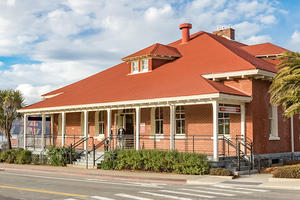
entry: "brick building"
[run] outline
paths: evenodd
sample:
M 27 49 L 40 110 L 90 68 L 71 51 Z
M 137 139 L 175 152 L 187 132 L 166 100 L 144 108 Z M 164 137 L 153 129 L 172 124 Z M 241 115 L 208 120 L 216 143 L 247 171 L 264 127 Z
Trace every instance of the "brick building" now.
M 145 149 L 159 149 L 184 151 L 204 153 L 208 154 L 212 160 L 219 161 L 221 157 L 235 154 L 238 143 L 242 152 L 247 155 L 251 147 L 255 156 L 267 156 L 274 158 L 281 156 L 293 156 L 300 152 L 300 130 L 299 115 L 285 121 L 282 116 L 282 108 L 272 106 L 269 102 L 269 96 L 268 89 L 277 70 L 278 56 L 288 50 L 269 43 L 254 45 L 246 45 L 235 41 L 235 31 L 231 28 L 210 33 L 202 31 L 190 35 L 191 24 L 180 24 L 182 39 L 166 45 L 156 43 L 122 59 L 122 63 L 82 80 L 51 92 L 43 95 L 44 100 L 21 109 L 19 112 L 23 113 L 25 122 L 30 115 L 41 115 L 44 123 L 47 117 L 51 117 L 50 133 L 46 133 L 46 129 L 42 128 L 42 134 L 52 138 L 50 144 L 68 146 L 83 138 L 88 138 L 81 147 L 87 150 L 94 144 L 103 143 L 110 135 L 112 139 L 118 136 L 118 130 L 122 125 L 126 130 L 124 147 L 128 148 Z M 24 123 L 24 147 L 26 147 L 27 123 Z M 111 147 L 119 145 L 117 140 L 110 141 Z

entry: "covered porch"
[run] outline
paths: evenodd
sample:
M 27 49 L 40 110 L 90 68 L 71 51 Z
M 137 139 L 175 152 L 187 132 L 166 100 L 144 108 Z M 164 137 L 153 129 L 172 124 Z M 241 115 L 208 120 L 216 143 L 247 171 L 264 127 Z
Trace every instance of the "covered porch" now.
M 77 147 L 86 151 L 91 150 L 93 146 L 108 141 L 109 149 L 123 148 L 146 149 L 175 150 L 182 152 L 190 152 L 207 154 L 213 161 L 218 161 L 220 156 L 230 155 L 235 150 L 230 147 L 227 140 L 238 139 L 242 141 L 246 139 L 246 125 L 245 120 L 246 116 L 245 103 L 251 101 L 250 97 L 232 95 L 219 94 L 215 95 L 202 95 L 186 97 L 169 98 L 130 102 L 122 102 L 106 104 L 73 106 L 62 108 L 50 108 L 38 111 L 38 110 L 27 111 L 24 114 L 24 148 L 28 148 L 27 121 L 29 115 L 40 115 L 42 119 L 42 138 L 49 135 L 51 144 L 57 146 L 68 146 L 75 143 L 80 140 L 85 140 L 82 144 Z M 118 133 L 119 127 L 124 127 L 126 131 L 124 137 L 120 138 Z M 45 121 L 48 116 L 50 120 L 50 125 L 49 134 L 47 134 Z M 41 145 L 43 151 L 46 145 L 46 139 L 43 139 Z M 102 145 L 98 150 L 104 150 L 105 145 Z

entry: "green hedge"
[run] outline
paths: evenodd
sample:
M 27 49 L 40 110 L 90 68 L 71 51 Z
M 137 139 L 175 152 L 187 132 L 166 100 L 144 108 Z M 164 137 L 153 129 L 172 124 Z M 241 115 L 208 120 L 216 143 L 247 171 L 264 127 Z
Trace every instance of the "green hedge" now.
M 280 167 L 276 169 L 273 173 L 273 177 L 276 178 L 300 178 L 300 166 L 287 166 L 283 167 Z
M 59 166 L 66 166 L 70 161 L 70 148 L 66 147 L 57 147 L 53 146 L 48 149 L 47 154 L 48 161 L 47 161 L 50 165 Z M 77 153 L 73 150 L 72 154 L 72 158 L 76 158 L 77 157 Z M 42 162 L 44 162 L 43 159 Z M 74 162 L 74 159 L 73 160 Z
M 12 149 L 10 150 L 6 150 L 0 153 L 0 162 L 12 163 L 19 164 L 27 164 L 31 163 L 32 159 L 32 155 L 31 151 L 26 150 L 22 149 Z
M 107 169 L 120 170 L 126 169 L 131 170 L 141 170 L 159 172 L 175 172 L 181 174 L 195 174 L 200 175 L 208 173 L 210 168 L 206 155 L 201 154 L 189 153 L 183 153 L 175 151 L 169 151 L 147 150 L 118 150 L 105 153 L 104 159 L 101 163 L 100 167 L 103 169 Z
M 212 168 L 211 170 L 210 168 L 210 173 L 209 173 L 210 175 L 221 176 L 231 176 L 232 174 L 232 173 L 229 169 L 221 168 Z

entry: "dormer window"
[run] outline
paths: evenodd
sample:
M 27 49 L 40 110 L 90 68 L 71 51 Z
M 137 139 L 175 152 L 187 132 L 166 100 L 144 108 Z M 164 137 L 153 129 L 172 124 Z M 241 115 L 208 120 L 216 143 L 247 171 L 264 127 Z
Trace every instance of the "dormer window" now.
M 148 59 L 145 59 L 141 60 L 141 72 L 147 72 L 148 70 Z
M 131 64 L 131 73 L 138 73 L 139 71 L 139 62 L 137 61 L 132 61 Z

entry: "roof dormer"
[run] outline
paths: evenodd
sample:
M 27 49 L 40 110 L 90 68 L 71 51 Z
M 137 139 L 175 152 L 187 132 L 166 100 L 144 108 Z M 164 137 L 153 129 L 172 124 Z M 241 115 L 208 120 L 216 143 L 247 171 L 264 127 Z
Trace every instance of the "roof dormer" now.
M 181 57 L 181 55 L 177 49 L 173 47 L 157 43 L 155 44 L 150 46 L 128 56 L 123 58 L 122 60 L 127 62 L 129 65 L 129 74 L 133 74 L 149 72 L 153 70 L 157 67 L 168 62 L 180 57 Z

